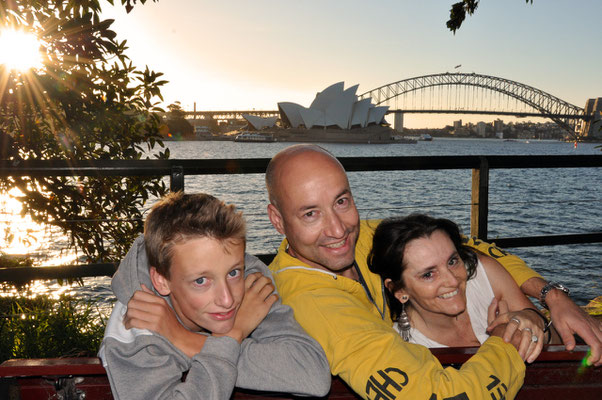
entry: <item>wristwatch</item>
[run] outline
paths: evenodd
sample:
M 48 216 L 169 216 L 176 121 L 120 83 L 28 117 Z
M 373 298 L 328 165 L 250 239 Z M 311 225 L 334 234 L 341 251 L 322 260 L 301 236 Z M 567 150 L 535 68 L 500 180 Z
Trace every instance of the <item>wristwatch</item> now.
M 541 289 L 540 296 L 540 303 L 544 308 L 548 309 L 548 305 L 546 304 L 545 299 L 550 290 L 555 289 L 557 289 L 563 292 L 568 296 L 570 294 L 570 290 L 565 286 L 557 282 L 547 282 L 547 284 Z

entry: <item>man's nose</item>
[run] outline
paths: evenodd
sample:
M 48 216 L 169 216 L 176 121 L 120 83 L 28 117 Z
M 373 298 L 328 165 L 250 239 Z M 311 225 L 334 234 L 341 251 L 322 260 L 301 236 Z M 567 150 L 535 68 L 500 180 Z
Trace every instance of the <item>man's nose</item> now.
M 342 238 L 344 236 L 346 229 L 344 224 L 340 216 L 336 212 L 332 212 L 327 215 L 326 224 L 324 232 L 328 237 L 338 238 Z

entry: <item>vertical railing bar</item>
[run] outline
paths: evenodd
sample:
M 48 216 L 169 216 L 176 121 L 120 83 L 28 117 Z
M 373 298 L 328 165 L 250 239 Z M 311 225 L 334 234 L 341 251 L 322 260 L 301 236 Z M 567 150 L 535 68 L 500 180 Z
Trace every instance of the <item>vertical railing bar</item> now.
M 183 166 L 179 165 L 175 165 L 171 167 L 170 182 L 170 191 L 175 192 L 180 191 L 184 191 L 184 173 Z
M 487 158 L 483 156 L 479 157 L 480 162 L 479 169 L 472 169 L 472 176 L 471 213 L 471 236 L 476 237 L 487 242 L 488 230 L 488 203 L 489 181 L 489 167 Z

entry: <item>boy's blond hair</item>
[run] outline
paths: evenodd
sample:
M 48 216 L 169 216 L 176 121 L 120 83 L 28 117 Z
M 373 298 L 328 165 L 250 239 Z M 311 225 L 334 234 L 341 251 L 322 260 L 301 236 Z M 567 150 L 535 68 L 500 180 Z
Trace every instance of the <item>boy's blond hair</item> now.
M 155 267 L 162 276 L 169 279 L 169 273 L 173 249 L 175 245 L 189 239 L 207 237 L 222 241 L 225 245 L 231 243 L 245 243 L 246 227 L 242 213 L 237 211 L 234 205 L 227 205 L 222 201 L 210 195 L 201 193 L 193 194 L 186 194 L 182 192 L 175 192 L 167 195 L 153 206 L 145 222 L 144 231 L 144 238 L 146 251 L 150 266 Z

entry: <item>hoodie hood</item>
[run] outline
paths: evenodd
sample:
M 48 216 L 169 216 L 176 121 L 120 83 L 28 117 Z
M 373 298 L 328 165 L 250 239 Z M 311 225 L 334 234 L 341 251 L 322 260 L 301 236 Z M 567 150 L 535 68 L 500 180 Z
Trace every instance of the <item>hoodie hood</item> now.
M 111 285 L 113 292 L 119 301 L 123 304 L 127 304 L 135 291 L 141 289 L 141 284 L 145 285 L 149 288 L 154 291 L 149 272 L 149 264 L 145 249 L 144 240 L 144 236 L 140 235 L 136 239 L 125 257 L 121 262 L 117 271 L 112 279 Z

